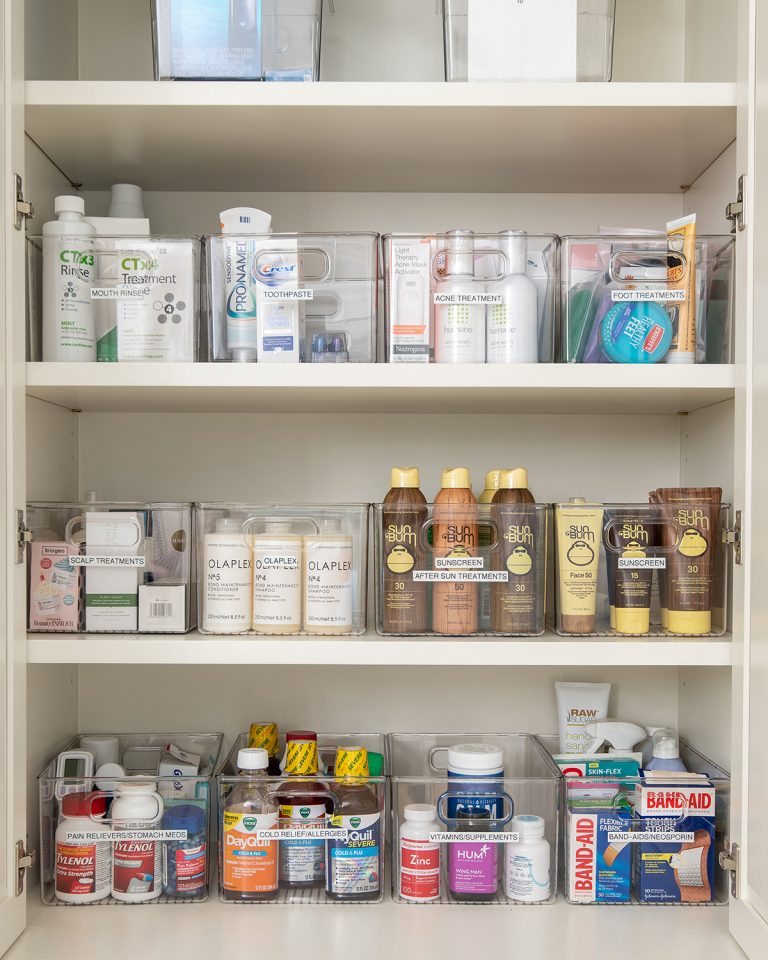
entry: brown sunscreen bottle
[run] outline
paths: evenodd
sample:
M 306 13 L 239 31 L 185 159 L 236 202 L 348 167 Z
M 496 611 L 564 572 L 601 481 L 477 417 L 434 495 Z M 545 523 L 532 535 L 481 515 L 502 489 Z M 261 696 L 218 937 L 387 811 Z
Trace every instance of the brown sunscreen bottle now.
M 426 499 L 419 488 L 419 472 L 417 467 L 393 467 L 391 473 L 391 488 L 383 500 L 385 508 L 382 512 L 382 547 L 383 629 L 385 633 L 402 634 L 419 634 L 427 631 L 427 583 L 413 581 L 413 571 L 424 569 L 424 553 L 422 545 L 422 529 L 427 518 Z
M 539 604 L 537 594 L 537 545 L 539 538 L 537 528 L 537 514 L 534 505 L 535 500 L 528 487 L 528 475 L 525 467 L 501 471 L 499 488 L 492 500 L 491 515 L 497 539 L 492 553 L 492 569 L 508 572 L 507 583 L 492 583 L 491 588 L 491 629 L 495 632 L 510 634 L 528 634 L 537 632 Z
M 478 630 L 478 599 L 477 582 L 464 577 L 475 568 L 461 561 L 469 561 L 478 556 L 478 509 L 477 500 L 471 489 L 469 470 L 464 467 L 444 469 L 441 480 L 441 489 L 435 498 L 433 514 L 433 566 L 446 578 L 434 582 L 432 597 L 434 633 L 448 635 L 472 635 Z M 450 561 L 446 564 L 439 563 L 444 558 Z

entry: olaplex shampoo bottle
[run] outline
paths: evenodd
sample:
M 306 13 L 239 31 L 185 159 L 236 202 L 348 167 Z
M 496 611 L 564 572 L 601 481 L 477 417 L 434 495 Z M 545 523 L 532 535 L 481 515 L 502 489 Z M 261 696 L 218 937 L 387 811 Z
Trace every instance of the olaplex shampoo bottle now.
M 204 578 L 203 601 L 200 627 L 203 632 L 218 634 L 235 634 L 247 632 L 251 628 L 252 580 L 252 552 L 244 534 L 242 521 L 234 517 L 222 517 L 216 521 L 214 533 L 205 534 L 203 548 L 203 569 L 200 574 Z
M 340 634 L 352 632 L 354 599 L 353 542 L 352 537 L 343 533 L 339 520 L 330 516 L 322 521 L 320 533 L 304 536 L 304 604 L 303 621 L 305 631 L 314 634 Z
M 253 537 L 253 591 L 252 622 L 254 631 L 259 634 L 291 634 L 302 630 L 302 536 L 291 533 L 290 521 L 267 520 L 264 532 Z
M 486 358 L 486 311 L 484 286 L 474 277 L 474 233 L 469 230 L 454 230 L 446 232 L 445 276 L 436 283 L 434 292 L 435 314 L 435 363 L 484 363 Z
M 538 363 L 538 305 L 536 285 L 527 274 L 527 236 L 524 232 L 508 230 L 499 235 L 499 248 L 505 259 L 504 276 L 488 285 L 488 293 L 500 295 L 501 302 L 487 304 L 487 363 Z

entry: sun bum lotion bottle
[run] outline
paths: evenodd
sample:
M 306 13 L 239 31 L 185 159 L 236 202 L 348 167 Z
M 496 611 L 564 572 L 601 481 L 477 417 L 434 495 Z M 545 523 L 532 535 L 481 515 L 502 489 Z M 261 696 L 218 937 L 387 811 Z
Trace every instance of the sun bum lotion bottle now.
M 653 528 L 649 523 L 647 514 L 637 511 L 617 509 L 605 511 L 604 543 L 606 550 L 606 562 L 611 625 L 619 633 L 630 635 L 641 635 L 649 633 L 653 567 Z
M 344 901 L 373 900 L 378 899 L 382 883 L 382 847 L 381 812 L 376 791 L 368 783 L 369 774 L 368 751 L 363 747 L 337 748 L 334 771 L 335 779 L 333 790 L 339 802 L 330 820 L 330 826 L 349 830 L 348 840 L 328 840 L 326 848 L 326 891 L 331 898 Z
M 125 902 L 146 902 L 159 898 L 163 892 L 162 869 L 162 840 L 140 839 L 125 839 L 114 843 L 112 894 L 113 898 Z M 156 790 L 156 782 L 140 778 L 120 780 L 110 812 L 114 831 L 152 830 L 160 828 L 164 809 L 163 799 Z
M 469 230 L 454 230 L 446 232 L 445 276 L 435 284 L 433 297 L 435 308 L 435 363 L 484 363 L 486 358 L 486 295 L 483 285 L 474 278 L 474 233 Z
M 384 499 L 385 508 L 382 512 L 382 540 L 384 555 L 382 564 L 383 614 L 383 632 L 408 635 L 423 633 L 427 630 L 427 583 L 413 581 L 413 571 L 424 568 L 424 552 L 421 540 L 422 529 L 427 519 L 426 499 L 419 488 L 419 472 L 417 467 L 393 467 L 391 473 L 391 488 Z
M 84 219 L 84 202 L 81 197 L 61 196 L 55 198 L 54 209 L 59 219 L 43 224 L 43 337 L 42 361 L 96 361 L 95 309 L 91 299 L 91 289 L 95 274 L 95 228 Z
M 321 521 L 321 533 L 304 536 L 304 602 L 303 621 L 305 631 L 314 634 L 340 634 L 352 632 L 354 623 L 353 609 L 354 589 L 353 562 L 353 538 L 341 532 L 341 523 L 337 518 L 327 517 Z
M 285 521 L 267 520 L 264 533 L 253 536 L 253 590 L 252 623 L 254 631 L 259 634 L 291 634 L 302 630 L 302 536 L 290 534 L 291 524 Z
M 201 629 L 205 632 L 217 634 L 235 634 L 247 632 L 251 628 L 252 578 L 252 551 L 244 535 L 242 522 L 234 517 L 220 517 L 215 524 L 215 532 L 204 535 L 203 554 L 204 578 Z
M 279 825 L 281 829 L 296 831 L 324 829 L 327 817 L 333 812 L 333 802 L 324 786 L 318 781 L 310 779 L 318 774 L 317 733 L 305 731 L 287 732 L 284 772 L 288 779 L 280 788 L 279 802 Z M 325 840 L 311 837 L 306 839 L 288 838 L 281 840 L 280 883 L 282 887 L 293 888 L 323 887 L 325 878 Z
M 223 243 L 223 270 L 226 326 L 226 347 L 233 362 L 256 362 L 258 357 L 258 323 L 257 282 L 252 274 L 256 247 L 253 235 L 269 233 L 271 228 L 271 215 L 255 208 L 239 207 L 220 212 L 220 226 L 225 237 Z
M 604 510 L 602 504 L 589 504 L 582 498 L 571 498 L 569 502 L 555 504 L 555 517 L 558 569 L 558 628 L 560 633 L 580 635 L 593 633 L 596 626 L 596 605 Z
M 527 274 L 527 236 L 525 232 L 509 230 L 499 234 L 499 247 L 505 258 L 506 263 L 504 277 L 488 285 L 488 293 L 501 295 L 502 302 L 487 304 L 487 363 L 538 363 L 538 300 L 536 287 L 533 281 Z
M 543 603 L 539 605 L 537 568 L 538 516 L 534 505 L 535 500 L 528 488 L 528 475 L 525 467 L 501 471 L 500 488 L 494 496 L 491 510 L 498 538 L 492 557 L 492 569 L 507 572 L 508 582 L 491 584 L 492 605 L 491 610 L 491 628 L 494 632 L 523 635 L 536 633 L 543 614 Z
M 434 569 L 445 578 L 434 582 L 432 596 L 434 633 L 449 635 L 468 635 L 476 633 L 478 628 L 478 599 L 477 582 L 464 577 L 470 576 L 473 568 L 470 562 L 478 556 L 478 510 L 477 501 L 472 491 L 468 469 L 463 467 L 444 469 L 441 479 L 441 489 L 434 500 L 432 535 Z

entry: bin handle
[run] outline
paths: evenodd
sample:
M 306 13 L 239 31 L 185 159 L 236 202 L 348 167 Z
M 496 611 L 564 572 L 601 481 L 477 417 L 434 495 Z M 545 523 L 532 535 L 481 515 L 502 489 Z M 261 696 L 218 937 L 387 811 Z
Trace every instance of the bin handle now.
M 487 797 L 491 796 L 499 797 L 508 802 L 509 814 L 503 817 L 483 821 L 492 830 L 494 826 L 503 826 L 512 820 L 514 813 L 514 801 L 506 791 L 490 794 L 484 791 L 468 790 L 462 787 L 459 794 L 454 790 L 446 790 L 439 796 L 436 802 L 436 812 L 439 819 L 447 826 L 459 822 L 458 818 L 444 816 L 441 808 L 450 798 L 463 797 Z M 469 817 L 465 819 L 473 819 Z

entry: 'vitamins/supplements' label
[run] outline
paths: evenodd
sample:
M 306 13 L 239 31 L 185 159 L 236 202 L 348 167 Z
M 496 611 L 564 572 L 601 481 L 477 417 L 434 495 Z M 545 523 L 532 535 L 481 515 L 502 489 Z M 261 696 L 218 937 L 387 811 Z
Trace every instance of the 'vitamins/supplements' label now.
M 278 821 L 277 813 L 255 814 L 224 811 L 223 819 L 222 883 L 224 890 L 239 893 L 273 892 L 278 886 L 278 841 L 261 841 L 257 835 L 258 831 L 275 829 Z
M 304 621 L 307 628 L 318 627 L 333 627 L 349 629 L 353 626 L 353 551 L 351 538 L 322 538 L 306 537 L 304 541 L 305 589 Z
M 334 826 L 348 830 L 347 840 L 330 840 L 327 845 L 327 888 L 329 892 L 340 895 L 377 894 L 381 885 L 381 832 L 380 813 L 356 816 L 333 816 L 330 821 Z
M 112 850 L 109 842 L 100 841 L 91 844 L 75 845 L 63 843 L 56 843 L 55 886 L 57 894 L 63 894 L 73 896 L 86 896 L 94 893 L 108 891 L 111 885 Z
M 162 867 L 161 855 L 162 843 L 155 841 L 124 840 L 116 843 L 114 849 L 113 876 L 113 888 L 115 892 L 131 894 L 151 893 L 157 890 L 161 881 Z
M 427 901 L 437 899 L 440 894 L 440 848 L 438 843 L 434 843 L 429 840 L 415 840 L 403 838 L 400 844 L 401 849 L 400 872 L 400 894 L 403 899 L 418 901 Z
M 321 882 L 325 875 L 325 840 L 310 838 L 308 839 L 288 839 L 281 841 L 280 878 L 282 882 L 294 884 L 311 884 Z M 322 804 L 280 805 L 280 826 L 293 830 L 325 826 L 326 806 Z

